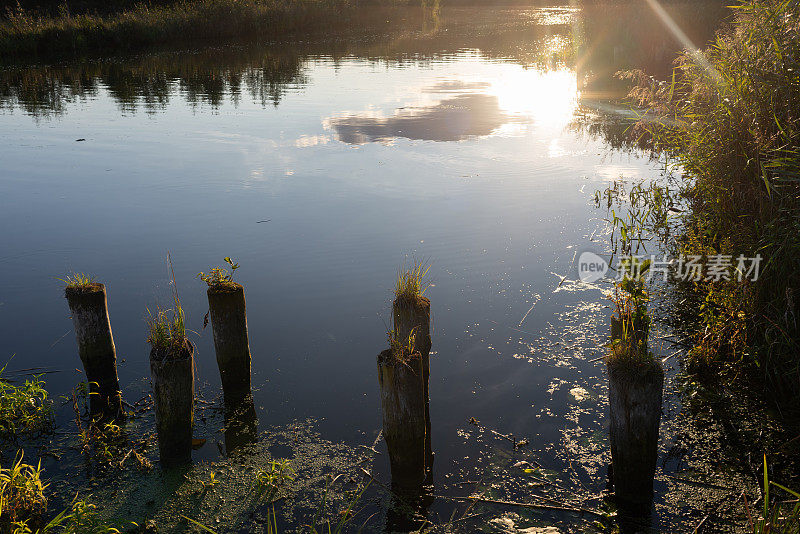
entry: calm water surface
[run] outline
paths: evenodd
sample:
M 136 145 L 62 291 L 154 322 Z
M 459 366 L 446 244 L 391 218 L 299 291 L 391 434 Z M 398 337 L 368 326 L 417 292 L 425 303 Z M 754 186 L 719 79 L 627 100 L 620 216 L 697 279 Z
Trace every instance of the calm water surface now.
M 606 388 L 600 357 L 609 313 L 602 287 L 575 283 L 574 254 L 606 249 L 605 213 L 594 208 L 593 194 L 614 179 L 658 178 L 660 168 L 643 153 L 620 149 L 574 125 L 576 117 L 597 108 L 597 84 L 605 91 L 609 66 L 576 61 L 592 44 L 591 25 L 567 7 L 511 13 L 521 23 L 489 34 L 470 30 L 470 16 L 453 15 L 453 33 L 447 34 L 447 12 L 434 28 L 353 43 L 305 45 L 296 49 L 235 47 L 41 68 L 3 70 L 0 115 L 0 278 L 0 332 L 3 362 L 15 354 L 8 369 L 39 367 L 60 371 L 46 375 L 50 390 L 61 395 L 83 378 L 60 278 L 70 271 L 93 273 L 107 284 L 110 314 L 118 352 L 120 381 L 130 396 L 139 391 L 149 371 L 144 320 L 147 306 L 169 305 L 171 287 L 164 257 L 171 253 L 179 292 L 197 345 L 199 378 L 213 397 L 220 388 L 210 329 L 204 330 L 205 286 L 195 275 L 231 256 L 242 265 L 235 275 L 246 289 L 255 399 L 261 429 L 313 416 L 326 439 L 370 445 L 381 426 L 375 357 L 385 344 L 394 279 L 399 266 L 416 258 L 429 261 L 434 329 L 430 387 L 436 489 L 464 495 L 455 483 L 479 475 L 492 451 L 510 447 L 489 430 L 529 439 L 528 454 L 557 472 L 577 460 L 574 478 L 598 493 L 606 486 Z M 667 63 L 678 44 L 668 34 L 651 46 L 655 60 Z M 660 497 L 656 521 L 669 523 L 671 512 Z M 218 450 L 209 443 L 195 458 L 215 460 Z M 388 481 L 388 463 L 382 455 L 375 476 Z

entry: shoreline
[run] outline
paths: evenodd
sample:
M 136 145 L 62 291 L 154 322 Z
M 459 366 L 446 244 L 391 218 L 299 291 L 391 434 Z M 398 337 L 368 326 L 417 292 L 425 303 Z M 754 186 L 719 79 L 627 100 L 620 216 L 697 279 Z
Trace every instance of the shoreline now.
M 50 60 L 58 60 L 147 51 L 157 47 L 189 45 L 200 41 L 209 44 L 250 41 L 274 41 L 288 38 L 301 34 L 312 37 L 322 33 L 332 35 L 349 27 L 352 17 L 359 10 L 355 5 L 337 0 L 295 0 L 291 3 L 278 0 L 199 0 L 195 1 L 183 1 L 167 6 L 151 6 L 140 4 L 131 9 L 104 16 L 89 14 L 72 15 L 68 11 L 57 17 L 46 16 L 24 11 L 11 11 L 0 20 L 0 58 L 5 64 Z M 385 9 L 380 9 L 381 18 L 385 18 Z

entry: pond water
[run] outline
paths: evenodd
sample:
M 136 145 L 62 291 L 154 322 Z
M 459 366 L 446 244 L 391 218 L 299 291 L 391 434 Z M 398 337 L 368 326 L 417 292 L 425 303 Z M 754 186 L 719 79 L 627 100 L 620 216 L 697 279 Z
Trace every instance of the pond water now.
M 620 91 L 611 76 L 617 69 L 642 67 L 663 75 L 681 44 L 645 6 L 580 9 L 569 7 L 494 9 L 467 8 L 407 14 L 383 28 L 365 27 L 361 34 L 286 45 L 233 46 L 42 66 L 0 69 L 0 278 L 0 335 L 9 370 L 43 367 L 52 394 L 63 394 L 83 378 L 60 278 L 72 271 L 92 273 L 106 283 L 124 396 L 137 395 L 149 370 L 145 326 L 146 309 L 170 304 L 171 285 L 165 255 L 171 254 L 179 292 L 197 348 L 198 379 L 213 398 L 220 388 L 210 328 L 204 330 L 205 284 L 195 277 L 230 256 L 242 265 L 235 275 L 246 291 L 255 402 L 261 430 L 313 417 L 323 438 L 355 446 L 372 443 L 382 427 L 375 358 L 384 347 L 397 268 L 416 259 L 428 262 L 433 319 L 430 398 L 436 494 L 466 495 L 462 482 L 480 480 L 495 456 L 533 458 L 568 481 L 598 494 L 607 484 L 606 381 L 602 361 L 609 312 L 603 286 L 576 283 L 575 253 L 607 250 L 606 212 L 594 208 L 593 196 L 612 181 L 658 178 L 661 168 L 648 155 L 613 141 L 624 124 L 625 108 L 609 101 Z M 710 37 L 723 13 L 717 5 L 670 8 L 690 38 L 702 43 Z M 666 463 L 660 460 L 654 525 L 667 527 L 687 512 L 667 501 Z M 533 524 L 563 524 L 566 530 L 583 528 L 587 519 L 556 513 L 532 517 Z M 220 435 L 209 430 L 208 444 L 194 453 L 196 461 L 220 459 Z M 452 503 L 439 499 L 431 506 L 431 517 L 448 518 Z M 523 453 L 491 431 L 529 440 Z M 374 477 L 388 482 L 386 454 L 376 460 Z M 515 482 L 504 498 L 524 497 L 524 483 Z

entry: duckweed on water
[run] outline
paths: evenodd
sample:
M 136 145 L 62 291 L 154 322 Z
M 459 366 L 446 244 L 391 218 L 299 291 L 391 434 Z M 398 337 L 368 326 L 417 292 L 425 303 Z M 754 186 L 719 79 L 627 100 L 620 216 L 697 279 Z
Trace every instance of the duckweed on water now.
M 119 471 L 116 477 L 94 490 L 93 497 L 106 520 L 115 524 L 137 523 L 141 525 L 152 519 L 163 532 L 183 531 L 191 528 L 189 518 L 215 531 L 269 532 L 268 525 L 274 523 L 273 508 L 279 523 L 297 525 L 297 531 L 309 531 L 300 525 L 309 525 L 317 518 L 317 529 L 329 520 L 333 522 L 364 488 L 368 482 L 360 467 L 369 468 L 373 455 L 371 450 L 327 441 L 315 430 L 313 420 L 268 430 L 260 435 L 258 442 L 243 447 L 234 455 L 214 463 L 197 463 L 187 469 L 139 471 L 130 469 Z M 351 511 L 354 520 L 366 521 L 367 517 L 357 508 Z M 81 489 L 74 486 L 61 488 L 65 492 Z

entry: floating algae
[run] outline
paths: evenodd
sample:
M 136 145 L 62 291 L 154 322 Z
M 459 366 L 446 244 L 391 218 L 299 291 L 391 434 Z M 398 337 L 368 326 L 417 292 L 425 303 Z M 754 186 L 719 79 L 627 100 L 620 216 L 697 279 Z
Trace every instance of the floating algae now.
M 201 530 L 184 518 L 190 518 L 218 532 L 266 532 L 273 508 L 282 533 L 296 531 L 282 525 L 292 525 L 299 531 L 318 517 L 321 524 L 327 519 L 338 521 L 340 511 L 349 505 L 366 482 L 362 467 L 369 467 L 374 454 L 371 449 L 354 447 L 324 440 L 316 430 L 314 420 L 307 420 L 269 429 L 259 434 L 259 441 L 238 450 L 236 454 L 216 462 L 203 462 L 190 466 L 168 470 L 154 469 L 145 472 L 129 469 L 120 472 L 118 477 L 106 480 L 92 491 L 92 499 L 110 523 L 120 525 L 154 523 L 159 532 L 192 532 Z M 264 475 L 272 470 L 272 462 L 279 462 L 288 458 L 290 467 L 272 489 L 263 483 Z

